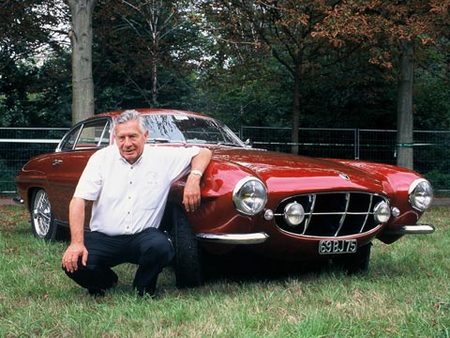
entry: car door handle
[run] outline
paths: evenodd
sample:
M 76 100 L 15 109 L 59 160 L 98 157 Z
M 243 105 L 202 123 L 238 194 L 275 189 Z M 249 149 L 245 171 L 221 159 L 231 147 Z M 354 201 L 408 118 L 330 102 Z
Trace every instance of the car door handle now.
M 54 159 L 52 162 L 52 165 L 55 166 L 59 165 L 59 164 L 63 163 L 63 160 L 58 159 Z

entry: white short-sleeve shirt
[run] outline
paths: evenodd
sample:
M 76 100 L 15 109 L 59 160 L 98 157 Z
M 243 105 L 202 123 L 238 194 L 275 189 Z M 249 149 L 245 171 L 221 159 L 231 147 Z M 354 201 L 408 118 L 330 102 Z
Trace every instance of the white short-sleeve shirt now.
M 74 196 L 87 200 L 94 201 L 90 223 L 90 231 L 97 231 L 110 235 L 134 234 L 150 227 L 159 227 L 163 214 L 171 184 L 179 176 L 189 167 L 192 157 L 199 153 L 199 147 L 158 147 L 150 145 L 145 145 L 142 156 L 133 164 L 128 163 L 120 154 L 116 145 L 112 145 L 98 151 L 91 156 L 79 180 Z

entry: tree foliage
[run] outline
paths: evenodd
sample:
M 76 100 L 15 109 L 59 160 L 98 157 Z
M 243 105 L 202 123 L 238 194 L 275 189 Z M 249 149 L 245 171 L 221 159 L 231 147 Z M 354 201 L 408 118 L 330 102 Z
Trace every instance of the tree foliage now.
M 416 128 L 449 128 L 448 62 L 449 28 L 445 16 L 446 1 L 324 1 L 320 0 L 278 1 L 220 1 L 98 0 L 93 15 L 93 73 L 96 111 L 145 106 L 172 107 L 203 111 L 219 117 L 237 129 L 241 124 L 292 126 L 293 116 L 298 117 L 298 125 L 305 127 L 331 127 L 396 128 L 396 115 L 399 45 L 400 37 L 415 40 L 414 112 Z M 46 0 L 24 0 L 20 1 L 5 1 L 0 4 L 0 49 L 0 124 L 5 125 L 66 125 L 70 123 L 70 51 L 60 38 L 69 27 L 68 6 L 53 6 L 58 2 Z
M 342 62 L 341 56 L 350 57 L 356 53 L 370 56 L 367 61 L 388 70 L 393 68 L 393 55 L 407 56 L 406 50 L 411 50 L 413 41 L 417 40 L 423 43 L 428 43 L 441 32 L 443 23 L 448 22 L 448 1 L 402 1 L 387 3 L 379 0 L 365 1 L 311 1 L 307 0 L 261 1 L 227 1 L 205 1 L 202 5 L 209 19 L 208 23 L 217 23 L 210 32 L 218 37 L 219 43 L 235 46 L 237 51 L 232 55 L 246 56 L 241 50 L 250 50 L 247 56 L 251 58 L 261 48 L 268 50 L 279 63 L 284 66 L 292 78 L 292 141 L 297 143 L 300 114 L 306 114 L 308 83 L 313 74 L 321 76 L 333 67 L 333 63 Z M 412 70 L 409 81 L 405 83 L 406 65 L 403 61 L 403 68 L 397 69 L 401 79 L 399 88 L 398 107 L 399 125 L 412 135 Z M 412 55 L 410 55 L 409 61 L 412 66 Z M 294 145 L 293 152 L 298 151 Z
M 0 72 L 11 63 L 19 61 L 35 55 L 40 52 L 42 47 L 51 41 L 54 31 L 49 27 L 57 22 L 58 18 L 57 13 L 53 11 L 50 2 L 43 0 L 25 0 L 21 1 L 8 0 L 0 2 Z
M 189 8 L 186 1 L 158 1 L 154 0 L 138 1 L 113 0 L 114 6 L 109 1 L 99 3 L 94 22 L 97 41 L 95 43 L 95 57 L 102 62 L 94 69 L 96 86 L 104 95 L 105 87 L 115 98 L 116 106 L 124 107 L 181 105 L 180 98 L 191 95 L 193 85 L 194 75 L 197 68 L 197 60 L 201 58 L 201 37 L 198 33 L 198 28 L 194 21 L 190 19 Z
M 0 124 L 6 126 L 12 125 L 21 126 L 34 124 L 41 125 L 50 123 L 61 110 L 57 108 L 53 101 L 48 101 L 44 106 L 45 113 L 40 110 L 43 106 L 35 104 L 42 98 L 46 99 L 47 82 L 51 78 L 43 77 L 45 66 L 55 56 L 60 66 L 64 54 L 57 38 L 59 33 L 57 26 L 64 14 L 49 1 L 39 0 L 30 0 L 16 1 L 9 0 L 0 2 Z M 52 83 L 59 87 L 65 87 L 66 78 L 61 77 L 57 84 Z M 61 95 L 65 92 L 58 90 L 54 92 L 60 101 L 65 98 Z M 60 73 L 60 68 L 55 72 Z
M 363 2 L 353 1 L 338 3 L 330 13 L 314 34 L 329 39 L 334 45 L 339 46 L 349 41 L 362 45 L 369 45 L 373 56 L 370 61 L 392 69 L 392 54 L 397 54 L 399 58 L 397 69 L 398 79 L 397 106 L 397 134 L 398 154 L 397 161 L 399 165 L 412 168 L 413 164 L 413 94 L 415 50 L 420 44 L 424 45 L 434 41 L 444 28 L 444 23 L 448 21 L 449 17 L 448 13 L 450 1 L 420 0 L 400 1 L 388 3 L 377 0 Z M 389 45 L 389 49 L 383 48 Z
M 202 5 L 207 16 L 211 22 L 218 23 L 213 29 L 218 31 L 219 41 L 229 45 L 237 50 L 234 54 L 239 56 L 243 59 L 251 58 L 261 50 L 269 52 L 286 70 L 291 79 L 292 107 L 292 142 L 298 142 L 298 132 L 300 124 L 300 117 L 304 103 L 305 79 L 312 70 L 318 68 L 318 61 L 325 53 L 324 39 L 314 39 L 315 26 L 322 22 L 326 17 L 326 13 L 334 5 L 321 1 L 302 0 L 268 1 L 244 1 L 238 0 L 230 1 L 216 0 L 214 1 L 205 1 Z M 292 149 L 293 153 L 298 153 L 298 146 L 294 145 Z

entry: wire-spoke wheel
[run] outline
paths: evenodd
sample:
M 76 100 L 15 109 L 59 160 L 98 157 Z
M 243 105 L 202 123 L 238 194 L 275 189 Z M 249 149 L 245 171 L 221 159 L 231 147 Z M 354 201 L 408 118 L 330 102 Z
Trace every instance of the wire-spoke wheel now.
M 57 227 L 54 221 L 51 206 L 46 191 L 42 189 L 36 191 L 33 195 L 31 205 L 31 219 L 32 231 L 35 236 L 42 239 L 51 240 L 55 239 Z

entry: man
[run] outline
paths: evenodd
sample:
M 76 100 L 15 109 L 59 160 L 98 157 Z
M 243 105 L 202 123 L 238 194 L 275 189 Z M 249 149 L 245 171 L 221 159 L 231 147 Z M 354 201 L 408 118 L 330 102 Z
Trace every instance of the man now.
M 138 265 L 133 284 L 139 295 L 154 295 L 157 278 L 162 269 L 169 264 L 175 253 L 172 244 L 166 234 L 158 229 L 164 210 L 171 183 L 190 166 L 191 170 L 184 189 L 183 204 L 187 212 L 194 212 L 200 205 L 200 182 L 202 174 L 210 162 L 211 150 L 194 147 L 185 148 L 165 147 L 157 147 L 145 144 L 148 135 L 142 115 L 135 111 L 125 111 L 117 118 L 114 128 L 115 144 L 97 151 L 90 159 L 80 178 L 69 208 L 69 219 L 71 235 L 71 241 L 62 258 L 62 266 L 67 275 L 93 295 L 103 295 L 105 291 L 117 284 L 118 277 L 111 268 L 125 262 L 133 263 Z M 84 232 L 85 206 L 87 201 L 93 201 L 89 232 Z

